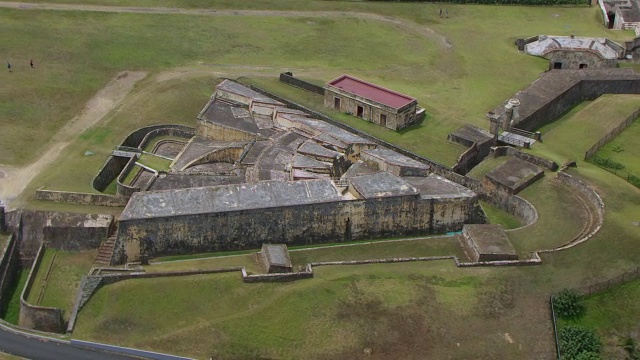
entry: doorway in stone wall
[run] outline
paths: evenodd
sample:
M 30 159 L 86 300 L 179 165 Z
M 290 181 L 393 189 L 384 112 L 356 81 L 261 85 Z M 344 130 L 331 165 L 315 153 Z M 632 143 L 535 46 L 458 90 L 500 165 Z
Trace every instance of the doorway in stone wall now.
M 562 69 L 562 62 L 554 62 L 553 65 L 553 69 Z
M 358 117 L 363 118 L 364 108 L 361 106 L 357 106 L 357 110 L 356 115 Z
M 334 100 L 334 107 L 336 110 L 340 110 L 341 108 L 341 99 L 337 97 L 335 97 Z
M 387 117 L 385 114 L 380 114 L 380 126 L 385 127 L 386 127 Z

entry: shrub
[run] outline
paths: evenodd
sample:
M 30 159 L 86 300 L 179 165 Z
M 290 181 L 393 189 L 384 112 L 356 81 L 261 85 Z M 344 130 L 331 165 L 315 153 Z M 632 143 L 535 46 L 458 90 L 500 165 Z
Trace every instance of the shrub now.
M 571 360 L 583 360 L 600 359 L 599 354 L 601 346 L 601 342 L 598 336 L 593 330 L 576 326 L 568 326 L 561 329 L 558 333 L 558 338 L 560 349 L 560 355 L 562 359 Z
M 558 316 L 566 319 L 577 318 L 583 315 L 585 311 L 584 303 L 583 305 L 582 300 L 582 296 L 574 291 L 569 289 L 564 289 L 557 295 L 553 297 L 553 303 L 554 309 Z
M 599 166 L 610 169 L 615 170 L 622 170 L 626 167 L 624 165 L 609 158 L 607 158 L 596 156 L 594 156 L 589 160 L 593 163 Z

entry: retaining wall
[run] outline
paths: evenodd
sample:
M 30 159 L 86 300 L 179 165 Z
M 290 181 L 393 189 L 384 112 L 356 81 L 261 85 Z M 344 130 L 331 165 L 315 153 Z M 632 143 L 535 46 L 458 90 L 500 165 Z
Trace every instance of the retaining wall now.
M 546 168 L 552 171 L 557 171 L 559 167 L 558 164 L 553 161 L 523 152 L 515 148 L 508 146 L 499 146 L 497 147 L 491 147 L 490 151 L 490 155 L 495 158 L 495 157 L 508 156 L 513 156 L 533 164 L 539 166 Z
M 117 195 L 128 199 L 136 192 L 140 191 L 140 187 L 137 187 L 124 184 L 125 179 L 130 172 L 134 170 L 137 161 L 139 157 L 138 156 L 134 156 L 129 159 L 126 165 L 117 178 Z
M 65 329 L 64 322 L 62 315 L 62 310 L 57 308 L 38 306 L 29 304 L 25 299 L 30 292 L 36 277 L 37 270 L 42 260 L 45 248 L 43 244 L 40 248 L 32 266 L 25 286 L 20 297 L 20 312 L 18 325 L 24 328 L 48 332 L 63 333 Z
M 295 87 L 297 87 L 323 96 L 325 92 L 323 87 L 298 79 L 294 77 L 288 73 L 281 73 L 279 77 L 280 81 Z
M 303 272 L 279 273 L 262 274 L 258 274 L 248 275 L 244 266 L 242 269 L 242 278 L 245 283 L 268 282 L 284 282 L 297 280 L 304 279 L 313 278 L 313 271 L 310 263 Z
M 110 155 L 103 166 L 95 177 L 92 183 L 93 188 L 100 192 L 104 192 L 109 185 L 115 180 L 124 168 L 129 160 L 129 157 L 122 157 Z
M 0 262 L 0 309 L 5 310 L 12 295 L 6 292 L 12 285 L 16 279 L 19 268 L 19 248 L 17 243 L 17 239 L 13 234 L 10 235 L 1 255 Z
M 117 207 L 122 207 L 126 205 L 128 201 L 128 199 L 124 197 L 104 194 L 98 194 L 75 192 L 59 191 L 39 189 L 36 192 L 36 199 L 41 200 L 57 202 L 64 202 L 88 205 L 108 206 Z

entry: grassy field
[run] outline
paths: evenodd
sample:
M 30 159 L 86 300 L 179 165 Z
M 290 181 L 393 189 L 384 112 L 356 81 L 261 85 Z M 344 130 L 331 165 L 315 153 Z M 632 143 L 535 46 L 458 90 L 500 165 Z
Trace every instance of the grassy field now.
M 506 229 L 514 229 L 519 227 L 523 225 L 519 219 L 512 215 L 484 201 L 479 201 L 488 219 L 490 224 L 498 224 L 502 225 Z
M 580 104 L 559 119 L 539 129 L 543 135 L 543 142 L 534 144 L 530 152 L 552 159 L 561 164 L 571 160 L 583 161 L 585 152 L 605 135 L 620 124 L 640 107 L 640 95 L 604 95 L 595 100 Z
M 72 206 L 35 202 L 31 195 L 36 187 L 91 191 L 90 182 L 112 148 L 134 129 L 153 123 L 194 124 L 194 119 L 212 92 L 216 76 L 247 76 L 251 82 L 315 108 L 319 98 L 276 82 L 277 73 L 287 69 L 300 77 L 320 84 L 346 72 L 411 95 L 428 111 L 425 121 L 399 134 L 375 127 L 354 118 L 338 115 L 342 121 L 449 165 L 464 149 L 445 140 L 447 134 L 467 122 L 487 128 L 484 113 L 535 79 L 547 66 L 546 61 L 516 52 L 514 38 L 536 34 L 607 36 L 615 40 L 632 39 L 630 32 L 608 32 L 598 23 L 598 7 L 560 8 L 477 6 L 449 6 L 450 19 L 438 19 L 439 4 L 411 4 L 323 1 L 221 1 L 119 0 L 109 4 L 202 7 L 363 11 L 403 19 L 399 24 L 364 18 L 342 18 L 327 16 L 206 16 L 28 11 L 0 9 L 0 22 L 10 37 L 1 45 L 16 66 L 14 73 L 0 72 L 0 96 L 7 100 L 0 107 L 0 163 L 26 164 L 37 156 L 56 129 L 76 115 L 88 99 L 119 71 L 140 69 L 152 72 L 117 110 L 70 145 L 55 164 L 33 182 L 20 200 L 31 207 L 81 210 Z M 549 331 L 548 294 L 562 288 L 606 279 L 640 262 L 637 229 L 631 222 L 640 220 L 640 190 L 594 166 L 582 163 L 572 172 L 595 186 L 607 204 L 606 224 L 594 238 L 574 249 L 543 256 L 543 266 L 507 268 L 456 268 L 451 261 L 317 268 L 314 279 L 282 284 L 244 284 L 236 273 L 172 279 L 126 281 L 102 288 L 80 313 L 74 337 L 206 358 L 358 358 L 369 348 L 375 358 L 549 358 L 554 346 Z M 540 221 L 527 232 L 512 232 L 519 252 L 562 244 L 578 230 L 580 219 L 572 213 L 572 198 L 547 177 L 521 193 L 541 211 Z M 450 252 L 453 244 L 442 239 L 437 245 L 381 245 L 291 252 L 296 261 L 402 254 L 419 251 Z M 555 160 L 578 157 L 596 132 L 565 138 L 549 128 L 539 151 Z M 571 133 L 579 123 L 562 119 Z M 38 66 L 32 71 L 24 66 L 32 57 Z M 83 156 L 86 149 L 97 153 L 93 156 Z
M 73 306 L 77 291 L 78 286 L 83 275 L 87 274 L 97 254 L 95 250 L 79 252 L 59 251 L 51 249 L 47 249 L 45 253 L 28 297 L 28 302 L 35 305 L 60 308 L 64 310 L 63 315 L 67 321 Z M 45 285 L 45 279 L 49 266 L 51 270 Z
M 640 139 L 640 121 L 636 120 L 620 134 L 598 151 L 597 156 L 611 159 L 625 165 L 625 169 L 635 175 L 640 176 L 640 153 L 640 148 L 638 139 Z
M 640 343 L 640 324 L 637 316 L 640 312 L 640 304 L 637 300 L 640 296 L 640 280 L 635 280 L 602 292 L 586 297 L 584 301 L 586 311 L 584 316 L 578 319 L 559 319 L 559 326 L 576 325 L 585 327 L 595 330 L 603 341 L 603 358 L 611 359 L 616 358 L 624 358 L 625 353 L 621 347 L 621 343 L 624 338 L 631 338 Z
M 408 19 L 442 34 L 453 47 L 447 48 L 439 37 L 418 27 L 402 27 L 376 20 L 321 17 L 235 16 L 216 16 L 215 21 L 205 16 L 45 11 L 1 9 L 0 15 L 5 31 L 12 34 L 3 44 L 5 54 L 14 65 L 14 73 L 0 72 L 0 95 L 11 100 L 0 106 L 0 116 L 4 130 L 0 137 L 0 164 L 23 164 L 33 159 L 60 126 L 78 113 L 88 98 L 119 71 L 140 69 L 157 71 L 178 66 L 242 64 L 246 73 L 252 73 L 252 67 L 273 67 L 272 76 L 286 69 L 324 82 L 345 72 L 371 80 L 418 98 L 429 114 L 419 131 L 391 136 L 401 145 L 419 144 L 420 135 L 441 139 L 467 121 L 485 126 L 484 112 L 533 80 L 547 66 L 543 60 L 518 53 L 512 43 L 515 37 L 541 33 L 567 34 L 572 33 L 627 39 L 628 34 L 607 31 L 594 21 L 582 21 L 598 17 L 597 8 L 532 8 L 477 6 L 450 6 L 451 18 L 444 21 L 436 16 L 438 5 L 322 2 L 306 2 L 308 10 L 317 9 L 370 12 Z M 273 3 L 233 2 L 233 7 L 270 7 Z M 492 56 L 486 56 L 486 50 L 479 38 L 492 40 Z M 300 2 L 284 2 L 276 8 L 301 9 Z M 37 69 L 27 69 L 28 60 L 34 58 Z M 518 33 L 514 33 L 509 25 L 514 22 L 519 23 Z M 500 65 L 518 62 L 518 67 Z M 449 104 L 455 97 L 456 107 Z M 470 34 L 469 27 L 477 29 Z

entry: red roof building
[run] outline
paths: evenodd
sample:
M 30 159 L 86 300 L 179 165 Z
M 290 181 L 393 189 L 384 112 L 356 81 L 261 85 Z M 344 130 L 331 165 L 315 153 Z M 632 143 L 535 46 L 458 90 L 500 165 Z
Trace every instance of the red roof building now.
M 410 125 L 418 120 L 424 110 L 418 108 L 416 99 L 409 96 L 365 81 L 348 75 L 343 75 L 325 84 L 325 106 L 354 115 L 363 119 L 394 130 L 400 129 Z

